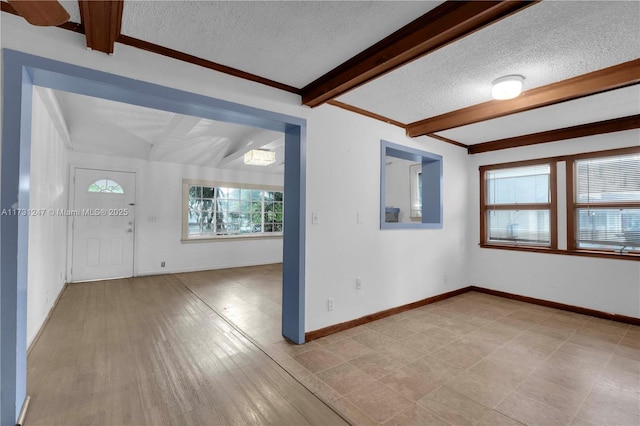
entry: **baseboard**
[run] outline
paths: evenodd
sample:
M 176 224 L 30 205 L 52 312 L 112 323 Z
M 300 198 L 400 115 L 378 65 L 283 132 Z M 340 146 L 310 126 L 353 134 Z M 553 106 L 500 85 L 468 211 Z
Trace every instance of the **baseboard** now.
M 460 289 L 430 297 L 404 305 L 371 314 L 352 320 L 305 333 L 305 342 L 314 340 L 339 332 L 362 325 L 380 319 L 433 303 L 471 291 L 469 286 Z
M 468 291 L 474 291 L 487 294 L 511 299 L 524 302 L 548 307 L 576 313 L 605 319 L 634 325 L 640 325 L 640 318 L 633 317 L 600 311 L 588 308 L 576 306 L 525 296 L 474 286 L 470 286 Z
M 576 306 L 525 296 L 510 293 L 476 286 L 471 286 L 434 296 L 404 305 L 371 314 L 352 320 L 305 333 L 305 342 L 315 340 L 332 334 L 350 329 L 383 318 L 463 294 L 470 291 L 474 291 L 491 295 L 548 307 L 571 312 L 605 319 L 635 325 L 640 325 L 640 318 L 633 317 L 605 312 L 583 307 Z
M 52 313 L 56 307 L 62 295 L 66 289 L 69 283 L 65 282 L 62 288 L 59 292 L 54 302 L 48 312 L 46 317 L 35 336 L 32 341 L 28 346 L 27 351 L 27 357 L 28 357 L 32 349 L 35 345 L 39 339 L 43 331 L 49 320 Z
M 282 264 L 282 261 L 276 261 L 266 260 L 255 262 L 234 264 L 213 266 L 210 265 L 196 268 L 166 268 L 166 270 L 145 270 L 136 272 L 135 277 L 145 277 L 162 275 L 195 272 L 200 272 L 216 270 L 230 269 L 259 266 L 274 265 Z

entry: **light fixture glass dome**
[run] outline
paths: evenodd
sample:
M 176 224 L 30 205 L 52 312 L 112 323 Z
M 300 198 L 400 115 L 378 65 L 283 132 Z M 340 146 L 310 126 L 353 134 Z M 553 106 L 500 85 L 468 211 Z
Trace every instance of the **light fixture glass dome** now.
M 275 152 L 264 150 L 256 149 L 258 150 L 252 150 L 248 152 L 244 155 L 244 163 L 249 165 L 266 166 L 273 164 L 276 160 L 276 156 Z
M 499 78 L 493 81 L 492 97 L 497 100 L 505 100 L 514 98 L 520 95 L 522 92 L 524 77 L 520 75 L 507 75 Z

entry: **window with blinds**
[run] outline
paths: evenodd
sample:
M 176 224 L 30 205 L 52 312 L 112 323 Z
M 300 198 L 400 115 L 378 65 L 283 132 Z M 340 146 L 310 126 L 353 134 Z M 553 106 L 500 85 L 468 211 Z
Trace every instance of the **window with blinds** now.
M 550 163 L 528 165 L 517 167 L 503 167 L 497 168 L 485 167 L 481 168 L 484 185 L 484 189 L 481 196 L 482 214 L 483 244 L 502 244 L 547 247 L 552 247 L 552 223 L 554 219 L 552 204 L 552 174 L 555 169 Z
M 574 163 L 575 188 L 574 201 L 575 229 L 575 243 L 577 249 L 605 250 L 614 250 L 621 253 L 640 251 L 640 152 L 620 155 L 612 155 L 604 157 L 577 159 Z

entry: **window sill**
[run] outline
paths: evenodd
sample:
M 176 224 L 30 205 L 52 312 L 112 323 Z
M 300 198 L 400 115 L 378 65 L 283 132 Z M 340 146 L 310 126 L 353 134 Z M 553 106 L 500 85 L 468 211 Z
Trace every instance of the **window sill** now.
M 545 247 L 508 245 L 492 244 L 482 243 L 478 245 L 482 248 L 485 248 L 507 250 L 533 252 L 541 253 L 565 255 L 589 257 L 604 258 L 611 259 L 639 261 L 640 259 L 640 253 L 626 253 L 622 254 L 615 252 L 610 252 L 590 250 L 562 250 Z
M 223 235 L 211 237 L 202 237 L 186 239 L 181 239 L 181 243 L 185 244 L 196 243 L 220 242 L 224 241 L 253 240 L 264 240 L 283 239 L 283 233 L 276 233 L 278 234 L 270 235 L 261 234 L 257 235 Z

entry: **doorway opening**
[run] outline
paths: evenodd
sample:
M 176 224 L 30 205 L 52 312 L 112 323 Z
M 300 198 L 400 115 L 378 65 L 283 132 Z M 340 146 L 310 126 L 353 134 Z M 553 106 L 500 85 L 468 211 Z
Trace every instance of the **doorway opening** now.
M 29 188 L 31 140 L 31 120 L 33 85 L 178 113 L 281 132 L 285 135 L 285 153 L 287 160 L 284 179 L 287 224 L 284 230 L 283 257 L 282 334 L 292 342 L 304 343 L 305 193 L 305 167 L 306 121 L 300 118 L 277 113 L 149 83 L 10 50 L 3 49 L 4 74 L 3 89 L 4 103 L 3 114 L 0 201 L 2 209 L 29 209 Z M 2 216 L 0 220 L 0 258 L 2 269 L 0 273 L 0 310 L 2 345 L 0 360 L 0 373 L 2 397 L 0 424 L 10 424 L 15 421 L 27 395 L 26 384 L 26 311 L 29 216 Z

